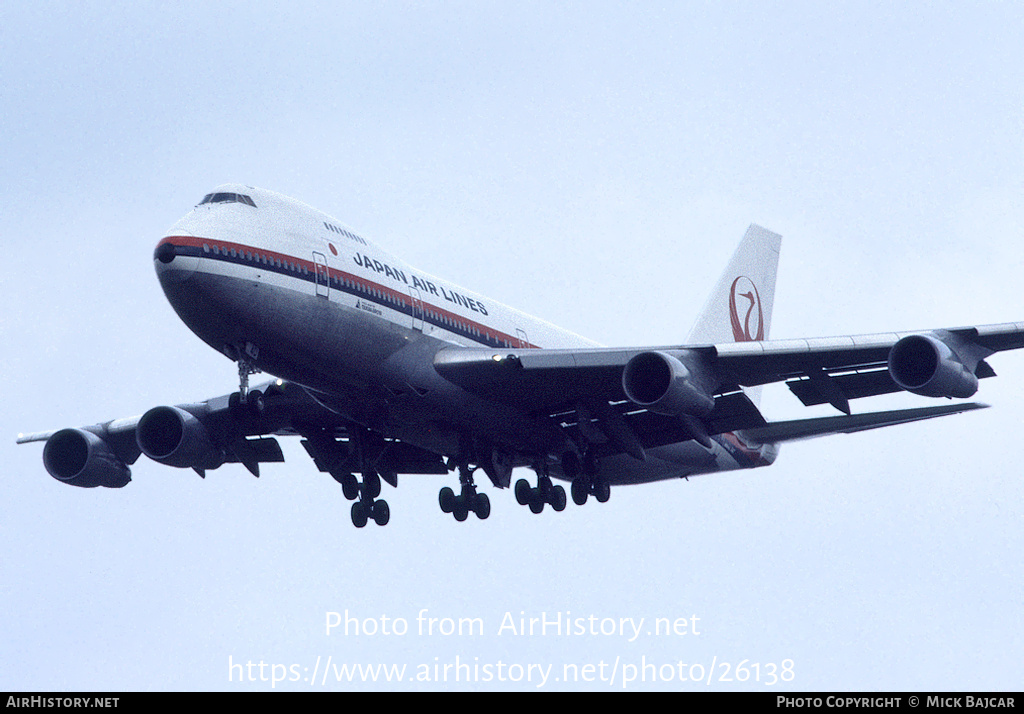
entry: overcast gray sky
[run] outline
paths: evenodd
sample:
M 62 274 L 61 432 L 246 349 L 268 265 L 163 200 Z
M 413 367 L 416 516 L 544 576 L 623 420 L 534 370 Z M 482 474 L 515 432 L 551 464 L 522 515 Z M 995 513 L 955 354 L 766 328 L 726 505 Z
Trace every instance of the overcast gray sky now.
M 387 528 L 353 529 L 339 485 L 317 471 L 296 441 L 284 444 L 287 464 L 267 466 L 258 480 L 236 465 L 206 477 L 140 460 L 125 490 L 69 489 L 44 473 L 40 445 L 14 446 L 17 432 L 83 425 L 229 392 L 237 386 L 234 365 L 196 339 L 167 306 L 152 269 L 152 251 L 162 232 L 217 184 L 234 180 L 279 191 L 331 213 L 418 267 L 612 346 L 680 342 L 746 226 L 754 221 L 784 235 L 771 336 L 780 338 L 931 328 L 1024 319 L 1021 289 L 1024 12 L 1012 3 L 473 3 L 5 3 L 0 12 L 0 296 L 0 369 L 5 377 L 0 427 L 0 690 L 265 689 L 271 683 L 229 681 L 229 661 L 286 665 L 289 679 L 276 689 L 384 688 L 389 685 L 306 681 L 327 663 L 406 665 L 406 679 L 455 661 L 493 668 L 490 682 L 402 682 L 400 688 L 535 688 L 539 665 L 552 668 L 543 689 L 621 689 L 630 665 L 671 665 L 672 681 L 629 682 L 628 689 L 1019 690 L 1024 662 L 1024 530 L 1019 436 L 1024 410 L 1024 354 L 999 354 L 977 397 L 995 408 L 938 421 L 788 445 L 772 468 L 613 490 L 610 502 L 534 515 L 492 488 L 490 520 L 458 523 L 438 510 L 436 492 L 456 478 L 406 477 L 384 492 L 393 516 Z M 642 635 L 519 636 L 499 630 L 506 613 L 528 617 L 645 618 Z M 325 635 L 326 612 L 408 621 L 405 635 Z M 424 608 L 428 617 L 481 618 L 484 635 L 420 636 L 415 618 Z M 763 407 L 770 420 L 824 415 L 779 389 L 766 391 Z M 654 617 L 693 618 L 700 634 L 654 636 Z M 857 411 L 924 405 L 926 399 L 899 395 L 855 404 Z M 564 665 L 595 665 L 594 677 L 612 675 L 615 681 L 564 681 Z M 792 682 L 766 685 L 769 664 L 791 660 Z M 691 677 L 713 670 L 711 683 L 679 682 L 676 663 Z M 762 680 L 735 681 L 742 661 Z

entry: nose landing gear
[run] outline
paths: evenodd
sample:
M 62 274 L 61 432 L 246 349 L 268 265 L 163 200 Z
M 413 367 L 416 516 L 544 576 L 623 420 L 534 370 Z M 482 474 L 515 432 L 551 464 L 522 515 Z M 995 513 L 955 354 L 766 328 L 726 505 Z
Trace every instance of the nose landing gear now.
M 225 348 L 225 352 L 229 358 L 234 359 L 238 364 L 239 391 L 229 396 L 229 406 L 233 413 L 242 418 L 247 414 L 257 418 L 263 415 L 265 408 L 265 401 L 263 393 L 259 391 L 250 391 L 249 384 L 249 376 L 262 372 L 254 362 L 259 353 L 259 349 L 250 343 L 247 343 L 244 351 L 231 346 Z

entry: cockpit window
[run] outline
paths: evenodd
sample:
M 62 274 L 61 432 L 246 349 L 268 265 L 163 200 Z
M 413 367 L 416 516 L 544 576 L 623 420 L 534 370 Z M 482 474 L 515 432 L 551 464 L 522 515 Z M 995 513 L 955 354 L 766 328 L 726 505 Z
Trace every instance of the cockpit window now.
M 236 202 L 245 204 L 253 207 L 257 207 L 250 196 L 236 193 L 212 193 L 205 196 L 199 205 L 211 203 L 225 203 Z

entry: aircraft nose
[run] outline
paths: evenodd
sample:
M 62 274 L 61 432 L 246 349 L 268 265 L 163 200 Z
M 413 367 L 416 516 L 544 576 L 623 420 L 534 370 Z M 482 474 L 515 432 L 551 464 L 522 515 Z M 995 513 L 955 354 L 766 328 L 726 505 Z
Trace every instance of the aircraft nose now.
M 154 265 L 161 281 L 176 282 L 182 282 L 189 279 L 194 273 L 198 267 L 199 257 L 178 237 L 169 236 L 162 239 L 158 244 L 154 252 Z
M 161 242 L 156 249 L 154 253 L 154 260 L 157 260 L 164 264 L 168 264 L 174 260 L 176 253 L 176 247 L 173 243 L 167 242 Z

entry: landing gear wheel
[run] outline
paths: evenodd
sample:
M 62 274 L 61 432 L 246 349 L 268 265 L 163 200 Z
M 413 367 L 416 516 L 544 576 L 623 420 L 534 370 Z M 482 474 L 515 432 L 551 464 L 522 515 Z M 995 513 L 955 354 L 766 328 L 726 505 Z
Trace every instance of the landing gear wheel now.
M 518 503 L 524 506 L 530 502 L 531 494 L 532 489 L 529 484 L 525 479 L 519 479 L 515 486 L 515 496 Z
M 478 518 L 481 520 L 487 519 L 490 514 L 490 502 L 488 496 L 485 494 L 480 494 L 476 497 L 476 501 L 474 505 L 474 510 Z
M 584 505 L 588 499 L 590 490 L 589 485 L 583 478 L 579 477 L 572 481 L 570 489 L 573 502 L 577 505 L 580 506 Z
M 453 516 L 457 521 L 462 522 L 467 519 L 469 510 L 466 500 L 462 495 L 456 498 L 453 510 Z
M 559 512 L 563 511 L 566 506 L 566 494 L 564 488 L 560 485 L 553 487 L 550 502 L 555 511 Z
M 439 497 L 439 505 L 443 513 L 453 513 L 456 498 L 453 491 L 450 487 L 445 487 L 440 490 Z
M 607 502 L 610 497 L 610 485 L 602 479 L 595 482 L 593 486 L 593 493 L 598 502 L 603 503 Z
M 538 480 L 537 491 L 542 501 L 546 502 L 550 502 L 551 494 L 553 490 L 552 482 L 548 476 L 541 476 Z
M 247 396 L 247 407 L 251 415 L 258 418 L 264 414 L 266 407 L 266 405 L 263 392 L 257 391 L 250 391 Z
M 346 474 L 342 476 L 341 483 L 344 497 L 348 500 L 352 501 L 357 499 L 359 495 L 359 484 L 355 476 L 351 474 Z
M 525 479 L 518 480 L 515 487 L 516 500 L 519 504 L 528 506 L 535 515 L 543 512 L 545 505 L 551 505 L 556 512 L 564 510 L 566 503 L 566 496 L 565 489 L 561 486 L 554 486 L 548 472 L 548 466 L 542 462 L 532 467 L 537 474 L 537 486 L 531 487 Z M 575 463 L 576 455 L 568 451 L 563 460 L 563 464 L 568 464 L 567 473 L 571 473 Z
M 439 504 L 443 513 L 452 513 L 455 519 L 461 522 L 466 520 L 470 512 L 475 513 L 480 520 L 488 519 L 491 510 L 490 501 L 487 495 L 478 493 L 472 477 L 473 468 L 465 461 L 460 461 L 459 466 L 459 476 L 461 487 L 458 497 L 450 487 L 442 488 L 439 494 Z M 517 492 L 521 489 L 517 483 Z
M 368 516 L 368 510 L 362 501 L 357 501 L 352 505 L 351 512 L 351 517 L 353 524 L 358 528 L 363 528 L 367 524 Z
M 389 522 L 390 516 L 389 506 L 385 500 L 375 500 L 371 509 L 371 517 L 378 526 L 384 526 Z
M 380 478 L 375 471 L 367 471 L 363 476 L 362 492 L 364 496 L 372 500 L 379 496 L 381 491 L 381 483 Z

